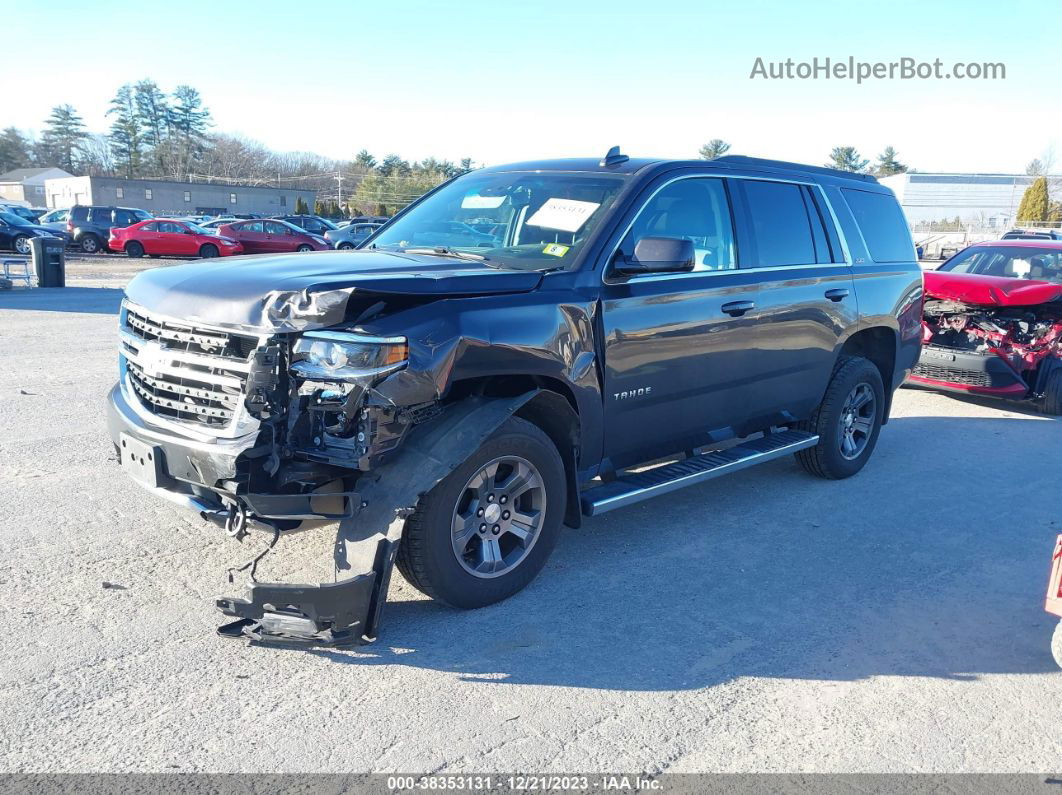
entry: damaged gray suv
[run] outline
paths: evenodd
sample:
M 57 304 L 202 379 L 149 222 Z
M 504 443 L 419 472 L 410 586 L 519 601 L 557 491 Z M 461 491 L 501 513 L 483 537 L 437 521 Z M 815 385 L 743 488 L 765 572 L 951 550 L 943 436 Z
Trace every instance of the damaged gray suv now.
M 509 597 L 529 583 L 544 566 L 564 525 L 792 453 L 809 473 L 834 480 L 854 475 L 867 463 L 895 392 L 919 357 L 923 279 L 895 196 L 869 176 L 730 155 L 710 162 L 633 160 L 613 149 L 604 159 L 531 162 L 478 170 L 446 183 L 419 199 L 354 250 L 246 258 L 157 269 L 138 275 L 128 286 L 120 315 L 119 380 L 109 397 L 109 427 L 123 468 L 151 493 L 194 510 L 238 540 L 257 527 L 272 533 L 270 547 L 291 530 L 335 524 L 335 582 L 315 585 L 256 582 L 253 573 L 245 594 L 216 601 L 229 620 L 221 634 L 282 643 L 341 645 L 368 642 L 376 635 L 393 565 L 420 591 L 453 607 L 475 608 Z

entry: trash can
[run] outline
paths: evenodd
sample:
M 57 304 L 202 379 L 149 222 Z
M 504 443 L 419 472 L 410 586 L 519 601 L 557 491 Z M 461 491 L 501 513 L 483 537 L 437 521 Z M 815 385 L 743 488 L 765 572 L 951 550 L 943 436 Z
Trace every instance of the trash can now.
M 65 287 L 65 242 L 61 237 L 35 237 L 30 240 L 31 252 L 31 258 L 39 287 Z

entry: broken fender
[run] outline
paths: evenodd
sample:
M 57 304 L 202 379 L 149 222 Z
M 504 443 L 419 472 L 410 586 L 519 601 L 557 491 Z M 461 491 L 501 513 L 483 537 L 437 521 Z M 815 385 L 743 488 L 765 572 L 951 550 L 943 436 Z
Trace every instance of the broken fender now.
M 226 637 L 245 637 L 255 642 L 317 646 L 353 646 L 375 641 L 397 551 L 406 518 L 413 512 L 421 495 L 427 492 L 463 462 L 507 419 L 539 393 L 536 389 L 515 397 L 498 399 L 470 398 L 449 408 L 443 414 L 412 431 L 395 459 L 358 480 L 359 501 L 352 517 L 340 522 L 334 549 L 336 582 L 318 585 L 249 582 L 247 598 L 222 597 L 215 601 L 218 609 L 237 620 L 219 628 L 219 634 Z

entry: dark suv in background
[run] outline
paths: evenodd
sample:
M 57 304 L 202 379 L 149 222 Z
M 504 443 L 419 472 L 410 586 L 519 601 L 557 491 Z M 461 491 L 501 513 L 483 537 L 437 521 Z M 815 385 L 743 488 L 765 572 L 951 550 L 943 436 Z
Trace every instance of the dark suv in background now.
M 334 230 L 338 228 L 335 224 L 328 220 L 316 215 L 288 215 L 284 216 L 276 216 L 277 219 L 282 220 L 299 227 L 304 230 L 314 235 L 324 236 L 326 232 Z
M 71 244 L 78 247 L 85 253 L 95 253 L 105 249 L 112 228 L 117 227 L 123 228 L 154 217 L 142 209 L 110 206 L 93 206 L 76 205 L 71 208 L 67 221 L 67 230 Z

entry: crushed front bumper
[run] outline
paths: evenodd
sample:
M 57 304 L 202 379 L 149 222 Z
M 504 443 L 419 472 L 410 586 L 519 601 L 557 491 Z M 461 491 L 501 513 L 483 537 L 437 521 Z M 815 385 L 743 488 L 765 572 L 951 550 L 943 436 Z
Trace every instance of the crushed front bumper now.
M 909 379 L 911 383 L 948 391 L 977 395 L 1018 399 L 1024 398 L 1029 394 L 1030 388 L 1023 378 L 1001 357 L 991 353 L 979 353 L 931 345 L 923 346 L 920 357 Z

